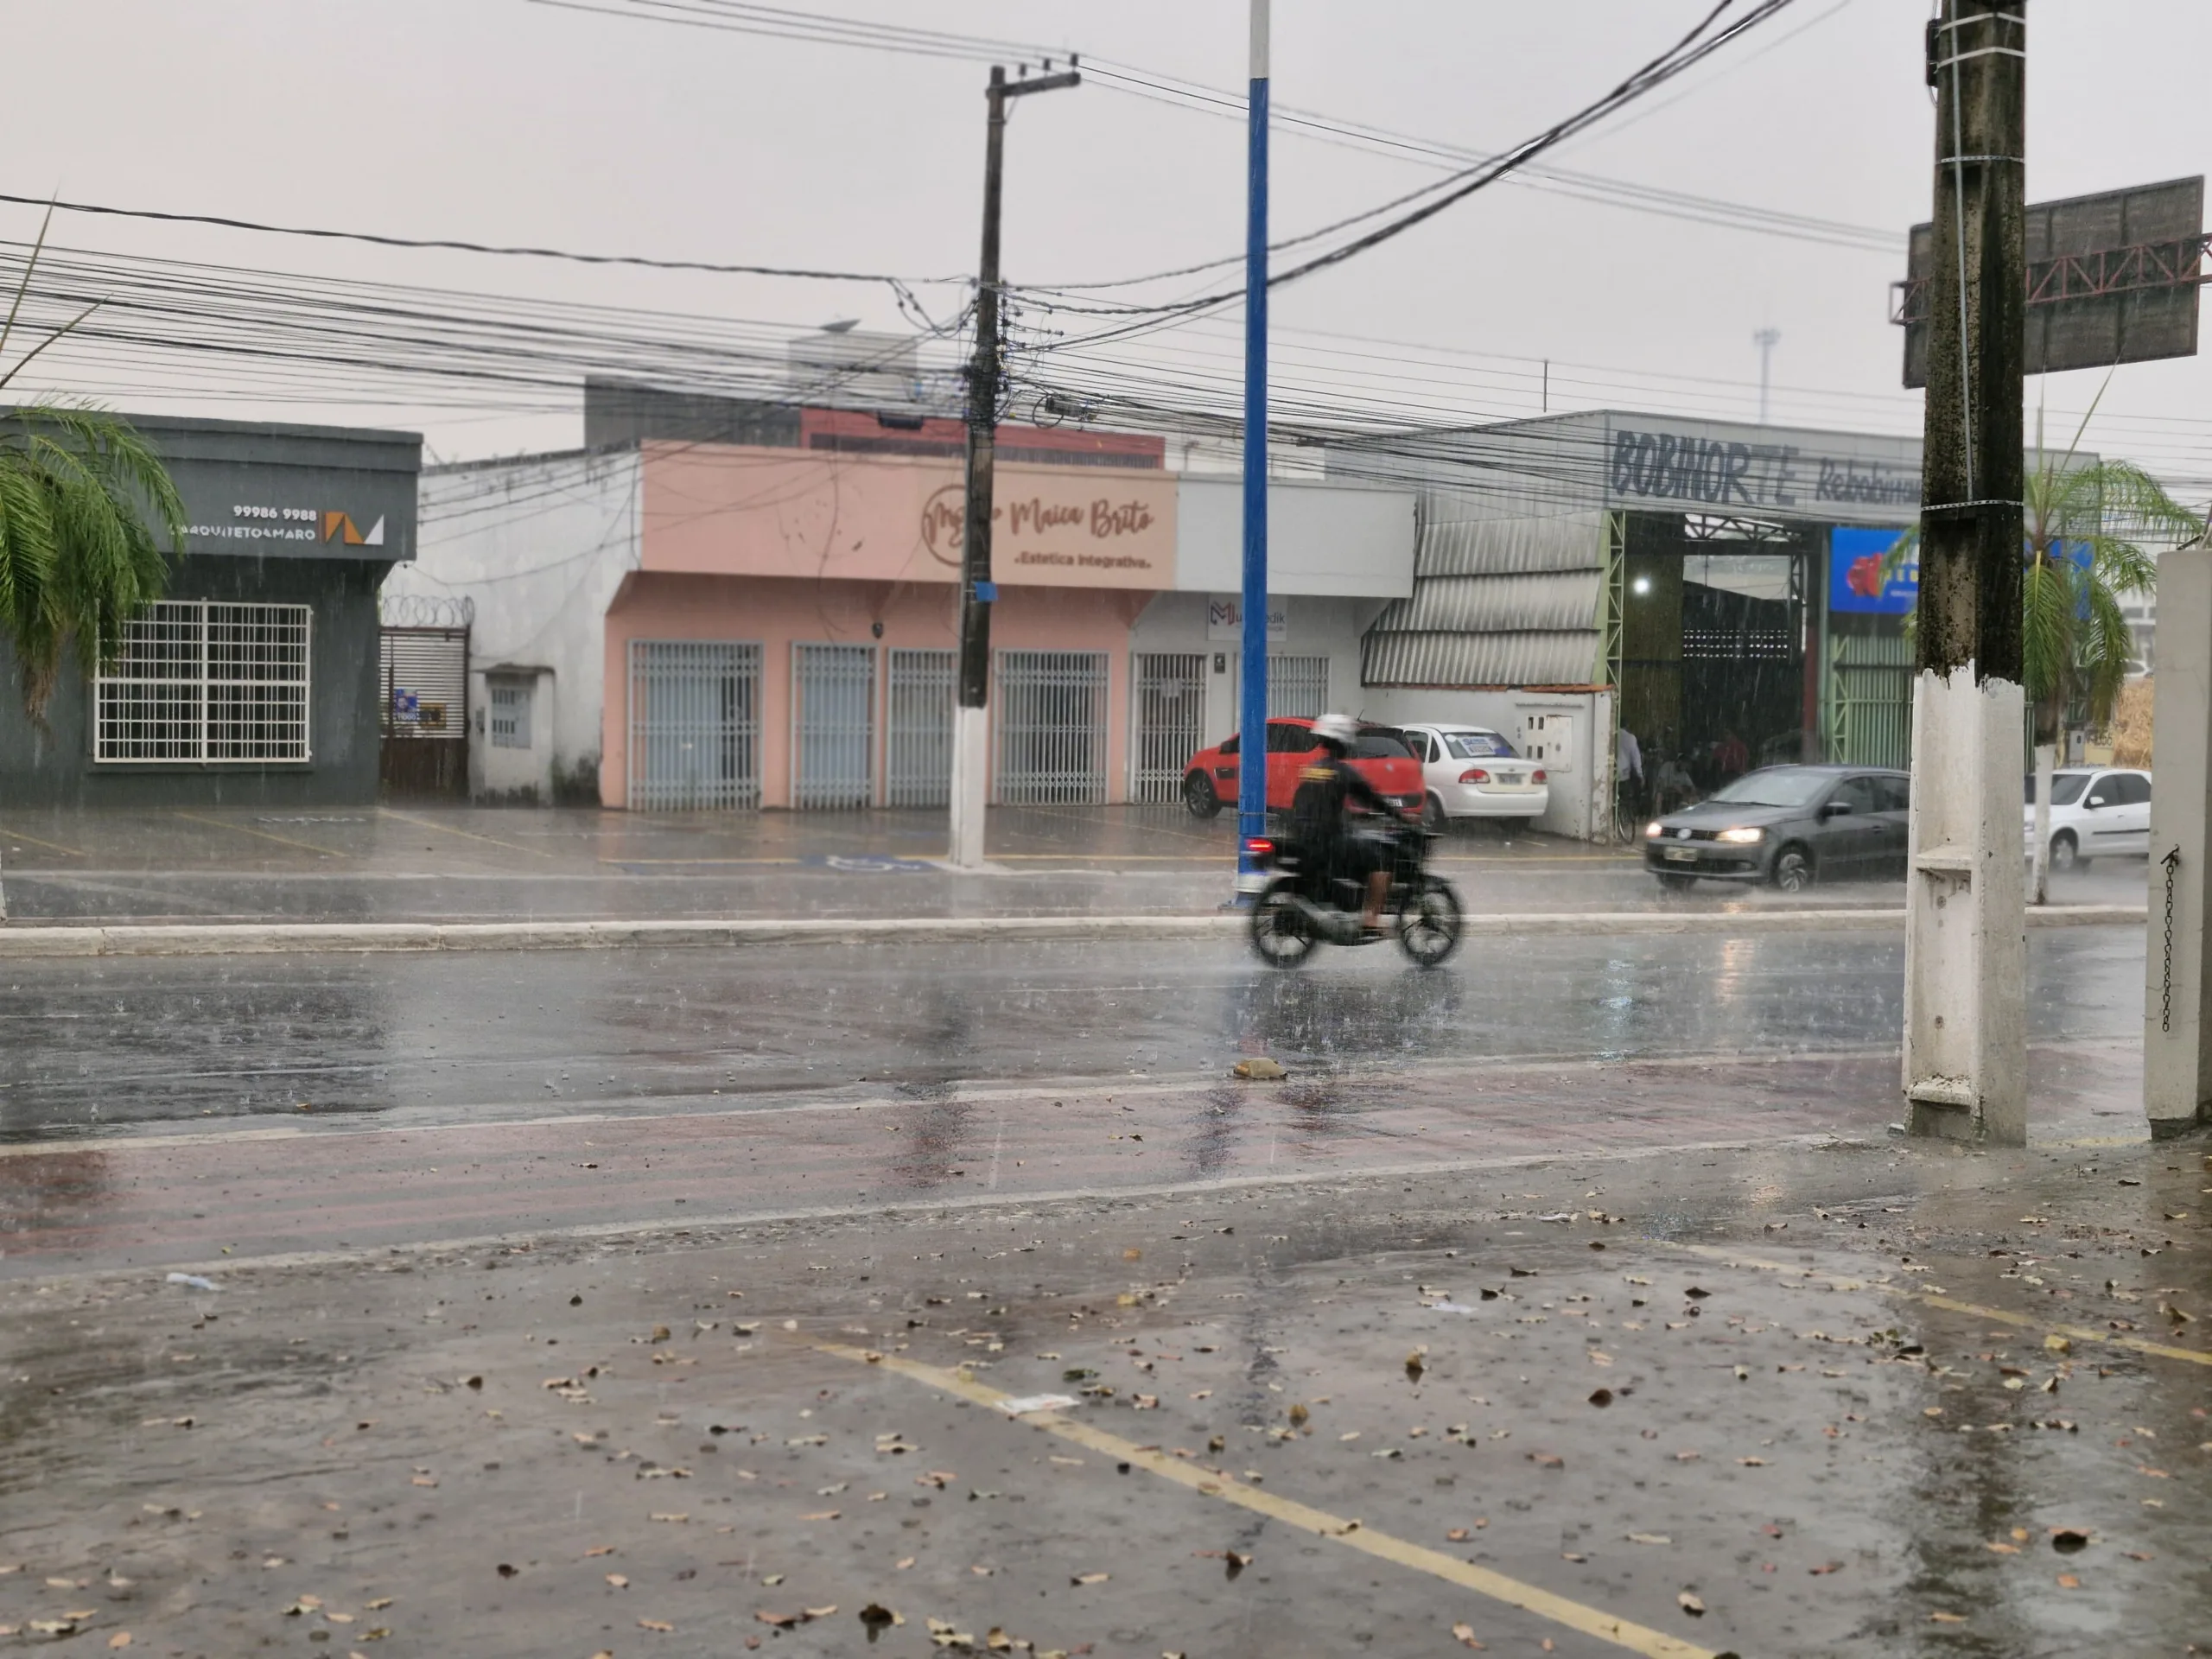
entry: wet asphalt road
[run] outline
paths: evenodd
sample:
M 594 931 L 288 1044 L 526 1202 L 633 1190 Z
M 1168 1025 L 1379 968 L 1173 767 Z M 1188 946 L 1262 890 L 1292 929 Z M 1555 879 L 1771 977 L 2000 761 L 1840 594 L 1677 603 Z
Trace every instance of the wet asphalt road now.
M 779 947 L 748 951 L 11 961 L 0 966 L 0 1137 L 20 1141 L 130 1127 L 261 1119 L 374 1120 L 392 1127 L 493 1123 L 572 1113 L 664 1113 L 941 1091 L 982 1082 L 1216 1077 L 1238 1054 L 1267 1053 L 1296 1067 L 1481 1069 L 1485 1061 L 1845 1052 L 1893 1050 L 1900 1020 L 1902 944 L 1876 934 L 1526 938 L 1478 941 L 1439 973 L 1414 972 L 1389 948 L 1327 952 L 1300 973 L 1271 973 L 1234 944 Z M 2031 934 L 2031 1029 L 2044 1045 L 2132 1039 L 2139 1032 L 2143 939 L 2133 928 L 2094 928 Z
M 1289 1186 L 827 1220 L 218 1268 L 212 1292 L 134 1276 L 50 1276 L 1 1286 L 0 1624 L 199 1659 L 257 1652 L 441 1656 L 1025 1653 L 1114 1659 L 1313 1659 L 1465 1652 L 1670 1659 L 2071 1659 L 2202 1651 L 2212 1600 L 2212 1434 L 2204 1340 L 2165 1309 L 2206 1307 L 2202 1149 L 2171 1147 L 2005 1154 L 1882 1146 L 1605 1159 Z M 1018 1418 L 996 1402 L 1041 1394 L 1059 1403 Z

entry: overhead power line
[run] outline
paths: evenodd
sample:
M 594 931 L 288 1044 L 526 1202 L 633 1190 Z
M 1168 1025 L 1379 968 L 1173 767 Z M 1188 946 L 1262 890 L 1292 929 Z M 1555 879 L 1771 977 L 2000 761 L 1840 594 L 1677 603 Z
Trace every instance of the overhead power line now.
M 897 289 L 934 283 L 966 283 L 967 277 L 929 278 L 810 268 L 675 259 L 639 255 L 589 253 L 541 247 L 493 245 L 461 239 L 412 238 L 370 232 L 278 225 L 226 216 L 126 207 L 0 193 L 0 201 L 73 213 L 205 226 L 306 238 L 349 241 L 402 249 L 456 251 L 484 255 L 542 259 L 590 265 L 636 267 L 665 270 L 884 284 Z
M 977 62 L 1047 60 L 1071 54 L 1065 48 L 793 11 L 735 0 L 532 0 L 536 3 L 637 22 L 690 25 L 720 32 Z M 1519 169 L 1516 184 L 1661 216 L 1891 255 L 1902 253 L 1905 238 L 1900 232 L 1784 212 L 1587 173 L 1554 168 Z M 1375 154 L 1457 168 L 1495 159 L 1480 147 L 1444 143 L 1298 107 L 1277 105 L 1273 122 L 1284 131 Z M 1245 93 L 1086 53 L 1080 60 L 1087 79 L 1104 89 L 1241 123 L 1245 119 Z M 1194 274 L 1240 263 L 1242 252 L 1183 268 L 1174 275 Z M 1150 277 L 1107 283 L 1047 284 L 1067 289 L 1130 285 Z M 1839 3 L 1803 27 L 1824 21 L 1842 8 Z

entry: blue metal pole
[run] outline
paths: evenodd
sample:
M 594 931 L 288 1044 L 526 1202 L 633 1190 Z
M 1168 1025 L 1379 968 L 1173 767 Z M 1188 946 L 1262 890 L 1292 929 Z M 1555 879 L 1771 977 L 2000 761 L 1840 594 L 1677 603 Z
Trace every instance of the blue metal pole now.
M 1269 96 L 1269 0 L 1251 0 L 1243 466 L 1242 636 L 1238 778 L 1239 876 L 1254 870 L 1244 843 L 1266 833 L 1267 791 L 1268 495 L 1267 397 L 1268 137 Z

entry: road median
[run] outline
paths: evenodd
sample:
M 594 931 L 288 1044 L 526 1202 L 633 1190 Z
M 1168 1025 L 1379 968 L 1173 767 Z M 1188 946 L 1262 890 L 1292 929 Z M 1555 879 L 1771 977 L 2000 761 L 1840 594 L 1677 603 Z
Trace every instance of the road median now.
M 10 925 L 0 928 L 0 958 L 211 956 L 287 953 L 426 953 L 764 947 L 783 945 L 945 944 L 1226 940 L 1238 936 L 1243 918 L 1234 913 L 823 919 L 664 919 L 437 923 L 251 923 L 101 925 Z M 1902 930 L 1904 912 L 1894 907 L 1475 913 L 1467 918 L 1467 931 L 1474 937 L 1681 935 L 1741 935 L 1812 931 L 1883 932 Z M 2144 925 L 2142 906 L 2080 906 L 2031 908 L 2025 918 L 2031 928 Z

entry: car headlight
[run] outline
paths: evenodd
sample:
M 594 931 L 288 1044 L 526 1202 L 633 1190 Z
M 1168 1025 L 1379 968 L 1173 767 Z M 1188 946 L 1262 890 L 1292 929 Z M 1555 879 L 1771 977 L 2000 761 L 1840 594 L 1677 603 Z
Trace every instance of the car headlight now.
M 1662 825 L 1656 820 L 1647 824 L 1644 833 L 1646 838 L 1656 838 L 1662 833 Z
M 1732 827 L 1719 832 L 1716 839 L 1724 842 L 1740 844 L 1755 844 L 1764 839 L 1764 830 L 1757 827 Z

